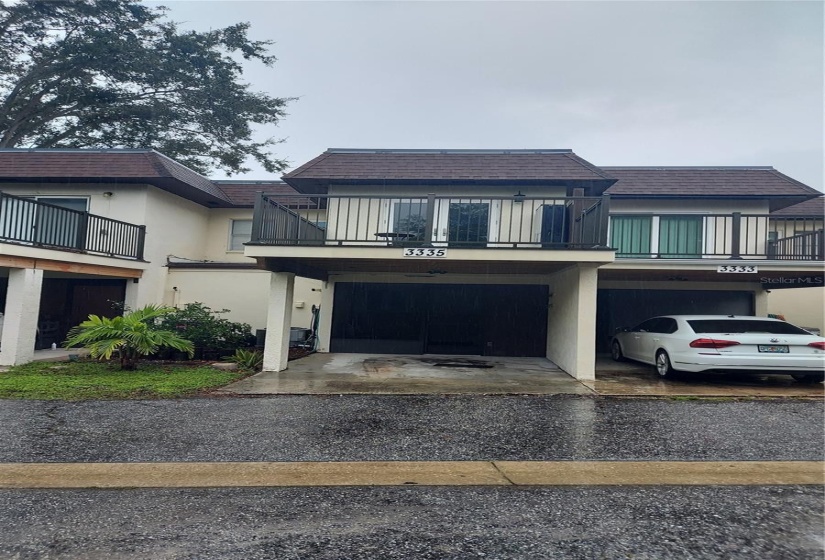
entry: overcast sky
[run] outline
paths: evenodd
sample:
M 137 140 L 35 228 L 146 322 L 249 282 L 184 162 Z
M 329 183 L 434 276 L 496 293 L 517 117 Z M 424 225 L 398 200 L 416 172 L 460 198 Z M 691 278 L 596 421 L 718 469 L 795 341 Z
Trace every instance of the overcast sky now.
M 356 2 L 196 1 L 161 2 L 170 8 L 169 17 L 195 29 L 217 28 L 241 21 L 252 22 L 251 37 L 276 41 L 273 51 L 279 60 L 273 68 L 250 64 L 245 77 L 255 88 L 275 96 L 297 96 L 281 125 L 261 133 L 286 139 L 275 152 L 296 167 L 331 147 L 380 148 L 569 148 L 596 165 L 770 165 L 820 190 L 823 186 L 823 2 Z M 242 178 L 273 179 L 257 168 Z

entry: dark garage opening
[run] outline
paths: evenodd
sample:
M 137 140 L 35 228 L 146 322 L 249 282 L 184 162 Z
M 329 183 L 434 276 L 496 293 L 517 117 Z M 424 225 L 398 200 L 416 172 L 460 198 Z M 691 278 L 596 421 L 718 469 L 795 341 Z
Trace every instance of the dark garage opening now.
M 617 328 L 633 326 L 649 318 L 660 315 L 691 314 L 719 314 L 754 315 L 754 300 L 752 292 L 746 291 L 667 290 L 633 289 L 599 289 L 597 296 L 597 309 L 596 342 L 597 352 L 608 353 L 610 340 Z
M 44 278 L 42 290 L 38 326 L 37 349 L 49 348 L 52 342 L 60 346 L 65 339 L 69 329 L 87 319 L 90 314 L 109 317 L 123 314 L 122 306 L 125 298 L 126 280 L 120 279 L 90 279 Z
M 353 353 L 480 355 L 523 357 L 545 356 L 546 349 L 548 286 L 500 285 L 336 283 L 330 351 Z

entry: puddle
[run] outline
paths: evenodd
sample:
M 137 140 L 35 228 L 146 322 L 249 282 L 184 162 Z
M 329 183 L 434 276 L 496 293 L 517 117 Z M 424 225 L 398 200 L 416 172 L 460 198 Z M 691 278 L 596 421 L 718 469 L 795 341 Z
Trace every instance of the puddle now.
M 438 367 L 456 367 L 469 368 L 488 369 L 492 369 L 495 365 L 485 362 L 470 362 L 472 361 L 464 362 L 452 361 L 450 362 L 438 362 L 431 365 Z

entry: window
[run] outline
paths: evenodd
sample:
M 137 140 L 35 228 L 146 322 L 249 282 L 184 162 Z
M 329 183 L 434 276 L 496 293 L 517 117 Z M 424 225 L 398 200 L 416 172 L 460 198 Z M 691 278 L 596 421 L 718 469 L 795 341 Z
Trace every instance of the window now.
M 674 319 L 665 317 L 656 317 L 648 320 L 635 327 L 633 327 L 632 332 L 646 332 L 668 334 L 676 332 L 678 325 Z
M 392 219 L 391 232 L 402 235 L 405 240 L 414 241 L 423 241 L 425 232 L 427 219 L 427 201 L 422 199 L 403 200 L 393 201 L 392 206 Z
M 252 230 L 252 220 L 231 220 L 230 233 L 229 251 L 243 251 L 244 247 L 243 244 L 250 241 Z
M 659 255 L 664 258 L 694 258 L 701 257 L 702 251 L 702 242 L 703 220 L 702 216 L 661 216 L 659 222 Z
M 650 216 L 619 216 L 611 218 L 611 246 L 617 250 L 617 256 L 630 257 L 649 257 L 651 253 L 651 230 L 652 220 Z

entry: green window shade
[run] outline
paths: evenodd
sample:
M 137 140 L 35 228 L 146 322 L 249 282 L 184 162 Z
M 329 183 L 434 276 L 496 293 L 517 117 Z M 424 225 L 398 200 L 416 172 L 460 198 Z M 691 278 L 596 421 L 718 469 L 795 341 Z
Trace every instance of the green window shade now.
M 659 224 L 659 253 L 662 258 L 691 258 L 700 257 L 702 253 L 702 216 L 661 216 Z
M 617 249 L 617 256 L 624 257 L 649 257 L 651 252 L 651 224 L 652 220 L 650 216 L 632 217 L 628 216 L 611 217 L 611 247 Z

